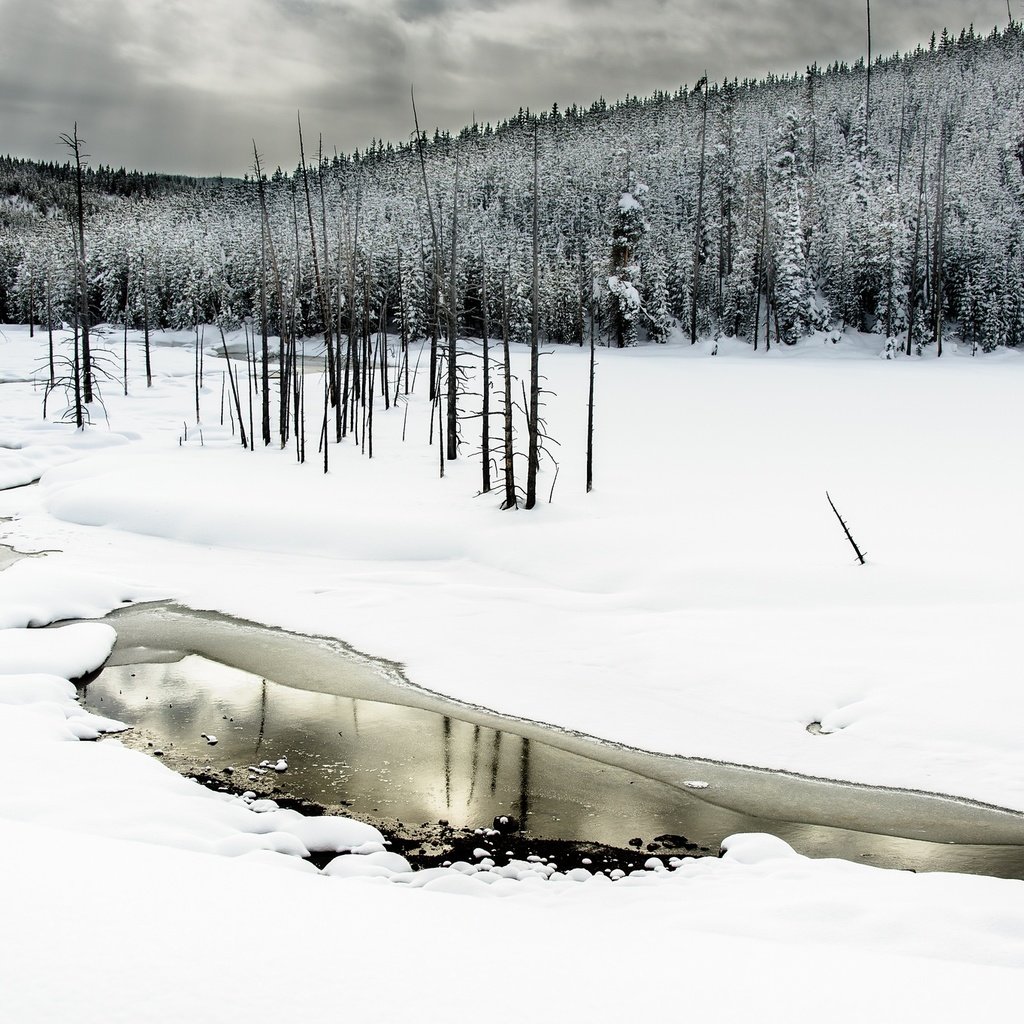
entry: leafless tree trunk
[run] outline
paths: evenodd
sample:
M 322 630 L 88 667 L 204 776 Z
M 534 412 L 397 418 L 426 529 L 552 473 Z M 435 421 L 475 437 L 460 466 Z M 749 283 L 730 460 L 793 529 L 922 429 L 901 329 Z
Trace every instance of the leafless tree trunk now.
M 915 329 L 917 318 L 917 293 L 919 284 L 918 269 L 921 242 L 922 222 L 924 215 L 924 197 L 927 150 L 926 136 L 922 143 L 922 154 L 918 190 L 918 195 L 913 252 L 910 270 L 910 286 L 907 339 L 905 351 L 907 355 L 912 355 Z
M 49 384 L 51 388 L 54 384 L 55 374 L 53 336 L 53 325 L 51 295 L 49 276 L 48 275 L 45 282 L 46 294 L 46 310 L 48 334 L 49 370 Z
M 433 259 L 432 290 L 434 310 L 432 318 L 430 384 L 430 401 L 434 400 L 437 383 L 437 319 L 440 291 L 441 260 L 439 237 L 428 185 L 422 135 L 419 128 L 413 88 L 410 88 L 417 148 L 426 202 L 430 222 L 433 246 Z
M 343 397 L 342 437 L 346 436 L 349 426 L 349 404 L 350 378 L 353 397 L 357 389 L 355 377 L 358 360 L 355 335 L 355 271 L 358 247 L 360 204 L 357 196 L 349 261 L 348 276 L 348 304 L 349 308 L 348 327 L 348 339 L 344 372 Z M 352 420 L 351 424 L 354 430 L 355 405 L 353 400 L 351 416 Z
M 697 311 L 700 269 L 700 258 L 703 227 L 703 209 L 706 154 L 707 100 L 707 72 L 702 80 L 703 88 L 703 99 L 701 145 L 698 185 L 698 194 L 694 233 L 694 247 L 692 265 L 692 283 L 690 300 L 690 336 L 691 344 L 695 344 L 697 337 Z
M 247 449 L 248 445 L 242 414 L 238 389 L 223 329 L 220 328 L 224 357 L 227 364 L 227 372 L 232 394 L 232 399 L 240 430 L 242 446 Z
M 84 429 L 85 415 L 83 407 L 82 380 L 80 350 L 80 336 L 78 318 L 78 313 L 76 309 L 73 326 L 74 340 L 73 362 L 72 367 L 75 403 L 76 428 Z
M 150 346 L 149 288 L 149 283 L 146 254 L 143 250 L 142 257 L 143 285 L 143 327 L 145 360 L 147 387 L 152 387 L 151 351 Z
M 503 421 L 505 499 L 502 506 L 505 510 L 518 508 L 514 474 L 513 421 L 513 410 L 511 388 L 511 373 L 508 324 L 507 271 L 502 276 L 502 336 L 504 367 L 504 392 Z
M 405 306 L 405 294 L 402 273 L 402 252 L 400 246 L 397 251 L 397 269 L 398 303 L 400 322 L 400 338 L 402 358 L 402 367 L 404 367 L 404 394 L 408 397 L 410 389 L 409 366 L 409 339 L 407 319 L 407 312 Z M 395 403 L 398 403 L 398 389 L 401 381 L 396 381 L 396 390 Z M 401 366 L 398 374 L 400 379 L 402 372 Z
M 335 412 L 335 432 L 336 442 L 340 443 L 342 412 L 339 397 L 339 360 L 331 336 L 334 318 L 333 314 L 330 281 L 330 269 L 331 265 L 327 227 L 325 190 L 323 176 L 324 161 L 322 147 L 322 135 L 320 135 L 318 146 L 318 177 L 324 266 L 323 295 L 325 326 L 325 339 L 327 340 L 328 378 L 330 385 L 330 400 Z M 340 347 L 340 336 L 336 344 Z
M 93 401 L 93 386 L 91 353 L 89 331 L 89 294 L 84 227 L 83 174 L 81 148 L 85 141 L 77 136 L 77 122 L 75 121 L 72 135 L 62 134 L 59 140 L 74 153 L 76 174 L 78 265 L 79 321 L 81 336 L 81 372 L 84 390 L 84 400 L 87 405 Z
M 487 268 L 485 263 L 483 242 L 481 241 L 480 248 L 482 285 L 481 289 L 482 297 L 482 402 L 481 427 L 482 493 L 489 493 L 491 489 L 490 474 L 490 437 L 489 433 L 490 401 L 489 333 L 487 282 Z
M 766 311 L 765 315 L 767 323 L 768 285 L 767 261 L 768 256 L 768 174 L 766 156 L 763 168 L 762 211 L 762 220 L 760 234 L 756 281 L 755 314 L 753 337 L 754 342 L 753 347 L 757 351 L 760 323 L 761 297 L 762 280 L 764 282 Z
M 458 310 L 457 301 L 458 211 L 459 165 L 459 153 L 456 149 L 455 177 L 453 194 L 452 217 L 452 233 L 450 251 L 450 278 L 448 302 L 447 413 L 447 459 L 453 460 L 457 459 L 458 439 L 458 415 L 457 396 L 458 392 L 457 365 Z
M 299 117 L 298 129 L 302 175 L 310 237 L 311 253 L 314 271 L 317 299 L 324 331 L 329 376 L 333 376 L 334 365 L 330 313 L 319 264 L 318 253 L 306 164 L 305 160 L 301 122 Z M 336 391 L 335 384 L 331 380 L 330 389 L 333 397 Z
M 870 0 L 866 0 L 867 32 L 867 53 L 866 76 L 865 115 L 865 148 L 868 144 L 869 138 L 871 103 L 871 77 L 872 55 L 871 21 Z
M 936 357 L 942 357 L 943 308 L 943 293 L 944 287 L 943 272 L 944 250 L 945 202 L 946 146 L 948 128 L 947 119 L 944 117 L 941 129 L 937 174 L 933 270 L 935 281 L 933 292 L 933 331 L 937 348 Z
M 847 525 L 836 508 L 828 492 L 826 492 L 827 499 L 831 507 L 842 527 L 846 537 L 853 548 L 858 559 L 861 565 L 865 565 L 865 557 L 856 543 Z
M 193 312 L 195 336 L 194 355 L 194 398 L 196 423 L 200 423 L 200 390 L 201 386 L 200 377 L 200 350 L 201 346 L 200 341 L 199 316 L 198 307 L 194 305 Z
M 271 274 L 278 308 L 279 352 L 279 392 L 280 398 L 279 421 L 280 444 L 282 448 L 286 445 L 288 432 L 288 390 L 289 386 L 288 367 L 286 360 L 286 317 L 282 281 L 268 215 L 263 178 L 258 151 L 253 139 L 254 167 L 257 183 L 261 214 L 261 234 L 263 261 L 261 272 L 261 299 L 264 325 L 267 321 L 265 293 L 266 273 L 266 258 L 269 254 Z M 265 417 L 269 416 L 269 381 L 265 371 L 264 380 L 264 401 L 267 406 Z M 264 347 L 264 367 L 266 371 L 268 354 Z M 265 427 L 265 439 L 269 432 L 269 427 Z
M 126 275 L 123 296 L 124 300 L 123 305 L 123 390 L 125 396 L 128 396 L 128 306 L 129 284 L 129 272 L 126 268 Z
M 587 447 L 586 464 L 586 492 L 590 494 L 593 484 L 593 441 L 594 407 L 595 365 L 595 328 L 593 312 L 591 310 L 590 325 L 589 382 L 588 399 Z
M 539 456 L 539 314 L 540 306 L 539 283 L 539 190 L 538 167 L 538 127 L 534 124 L 533 167 L 532 267 L 532 309 L 530 355 L 530 386 L 527 467 L 527 487 L 524 507 L 528 510 L 534 508 L 536 503 L 536 484 Z

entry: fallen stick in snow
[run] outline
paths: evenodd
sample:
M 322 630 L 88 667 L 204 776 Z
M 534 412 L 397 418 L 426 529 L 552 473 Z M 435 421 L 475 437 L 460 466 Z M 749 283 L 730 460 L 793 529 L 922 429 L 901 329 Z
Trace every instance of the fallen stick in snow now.
M 865 558 L 855 541 L 846 523 L 842 518 L 831 499 L 828 492 L 826 490 L 826 496 L 832 509 L 840 523 L 846 536 L 854 550 L 861 565 L 865 565 Z

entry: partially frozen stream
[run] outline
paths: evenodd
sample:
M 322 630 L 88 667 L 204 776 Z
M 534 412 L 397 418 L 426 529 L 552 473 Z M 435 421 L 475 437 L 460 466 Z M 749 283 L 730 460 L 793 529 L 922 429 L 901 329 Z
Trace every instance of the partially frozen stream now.
M 644 752 L 460 704 L 407 684 L 398 667 L 363 657 L 339 643 L 168 605 L 121 609 L 108 617 L 120 636 L 110 664 L 83 689 L 85 706 L 134 725 L 128 742 L 153 754 L 158 749 L 170 765 L 239 790 L 304 800 L 369 821 L 404 842 L 414 855 L 438 854 L 446 840 L 438 830 L 488 827 L 501 814 L 522 823 L 528 838 L 633 849 L 640 862 L 651 853 L 716 852 L 721 839 L 734 832 L 771 831 L 808 856 L 835 856 L 885 866 L 1024 877 L 1024 815 L 929 795 L 840 784 L 730 765 Z M 281 757 L 288 763 L 285 772 L 273 770 Z

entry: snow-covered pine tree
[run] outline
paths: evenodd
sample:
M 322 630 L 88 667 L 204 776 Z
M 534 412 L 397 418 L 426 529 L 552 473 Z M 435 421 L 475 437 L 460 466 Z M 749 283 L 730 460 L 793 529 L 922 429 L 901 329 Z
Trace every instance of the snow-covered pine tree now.
M 797 110 L 791 109 L 785 114 L 778 134 L 771 178 L 773 231 L 775 238 L 773 275 L 773 303 L 782 340 L 790 345 L 809 332 L 813 324 L 812 289 L 804 236 L 801 206 L 801 194 L 805 171 L 803 148 L 803 129 Z
M 606 284 L 609 300 L 609 325 L 616 347 L 635 345 L 637 338 L 637 330 L 642 310 L 642 304 L 638 286 L 641 279 L 638 248 L 647 230 L 647 225 L 642 200 L 648 190 L 644 184 L 638 184 L 631 189 L 628 185 L 620 194 L 611 215 L 612 233 Z

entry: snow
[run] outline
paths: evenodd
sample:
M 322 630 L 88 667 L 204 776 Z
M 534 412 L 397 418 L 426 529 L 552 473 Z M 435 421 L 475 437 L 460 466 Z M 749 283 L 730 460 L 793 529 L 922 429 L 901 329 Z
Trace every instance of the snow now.
M 642 747 L 849 780 L 951 793 L 1024 811 L 1024 754 L 1017 729 L 1024 707 L 1018 676 L 1024 540 L 1018 529 L 1021 360 L 1016 353 L 879 361 L 880 340 L 851 335 L 755 354 L 738 342 L 678 344 L 599 353 L 595 493 L 583 492 L 587 352 L 561 348 L 542 359 L 551 389 L 546 416 L 562 447 L 553 503 L 547 468 L 535 511 L 497 512 L 497 496 L 478 496 L 478 465 L 464 457 L 439 481 L 423 395 L 410 399 L 405 445 L 401 410 L 375 413 L 375 459 L 332 445 L 330 475 L 275 448 L 246 453 L 219 435 L 216 359 L 209 357 L 203 441 L 178 445 L 192 402 L 189 350 L 156 349 L 157 387 L 105 396 L 111 426 L 40 425 L 40 397 L 30 384 L 6 383 L 0 415 L 0 482 L 38 471 L 39 485 L 0 492 L 0 542 L 48 553 L 0 571 L 0 773 L 0 847 L 11 886 L 0 941 L 0 1003 L 12 1020 L 132 1020 L 174 1021 L 200 1003 L 239 1021 L 327 1011 L 343 976 L 346 1012 L 402 1020 L 444 1000 L 446 1019 L 520 1016 L 506 999 L 508 960 L 529 951 L 529 986 L 545 1015 L 612 1020 L 665 1011 L 685 970 L 688 1012 L 776 1020 L 860 1020 L 866 1015 L 947 1020 L 1016 1002 L 1024 956 L 1024 882 L 885 871 L 845 862 L 809 860 L 767 834 L 730 837 L 722 859 L 660 861 L 641 873 L 561 871 L 533 860 L 496 868 L 490 858 L 414 873 L 372 827 L 340 818 L 318 818 L 207 790 L 113 740 L 80 742 L 122 726 L 82 711 L 69 680 L 97 668 L 111 649 L 114 631 L 98 622 L 30 629 L 69 617 L 96 616 L 129 600 L 167 598 L 305 632 L 338 637 L 367 653 L 402 663 L 411 682 L 465 701 Z M 5 328 L 0 357 L 9 376 L 33 376 L 35 351 L 22 328 Z M 210 936 L 249 970 L 274 949 L 273 988 L 209 955 Z M 858 566 L 823 496 L 827 487 L 869 559 Z M 410 934 L 428 939 L 401 958 L 402 986 L 394 985 L 395 955 Z M 339 854 L 322 873 L 298 858 L 311 850 Z M 147 896 L 135 915 L 108 911 L 137 891 Z M 81 948 L 117 950 L 109 959 L 81 958 Z
M 41 672 L 75 679 L 100 667 L 109 655 L 116 640 L 116 632 L 109 625 L 98 623 L 77 623 L 44 631 L 14 628 L 3 631 L 3 644 L 0 650 L 0 674 L 12 674 L 22 672 Z
M 624 192 L 619 198 L 617 206 L 620 213 L 627 214 L 637 211 L 643 212 L 643 205 L 629 192 Z

